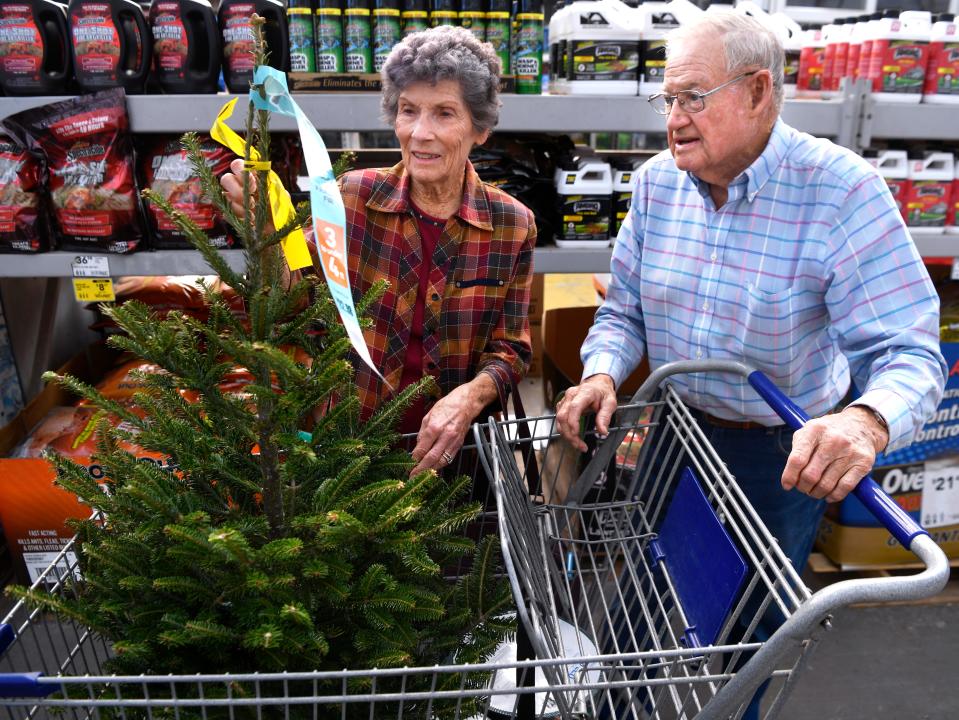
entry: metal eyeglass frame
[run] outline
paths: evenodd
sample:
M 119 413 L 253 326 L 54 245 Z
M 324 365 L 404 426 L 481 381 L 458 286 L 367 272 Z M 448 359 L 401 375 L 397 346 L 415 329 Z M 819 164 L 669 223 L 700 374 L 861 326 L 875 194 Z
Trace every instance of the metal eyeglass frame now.
M 754 70 L 739 75 L 706 92 L 702 92 L 691 90 L 683 90 L 674 95 L 667 95 L 663 93 L 659 93 L 649 96 L 647 100 L 657 114 L 668 116 L 676 100 L 682 96 L 686 96 L 686 101 L 680 100 L 680 106 L 686 113 L 697 113 L 705 110 L 705 98 L 747 77 L 760 71 Z M 694 110 L 686 104 L 697 101 L 702 105 Z M 663 102 L 662 109 L 656 104 L 661 98 Z

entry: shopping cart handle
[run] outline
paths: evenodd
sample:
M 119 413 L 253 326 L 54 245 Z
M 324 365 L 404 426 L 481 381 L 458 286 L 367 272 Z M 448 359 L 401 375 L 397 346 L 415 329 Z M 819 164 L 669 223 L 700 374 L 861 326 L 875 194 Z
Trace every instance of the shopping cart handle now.
M 868 474 L 859 483 L 853 492 L 880 523 L 907 549 L 915 537 L 928 534 L 920 525 L 888 496 Z M 800 429 L 809 419 L 808 415 L 795 403 L 784 394 L 761 371 L 753 371 L 747 377 L 750 384 L 777 414 L 793 429 Z
M 0 673 L 0 698 L 45 697 L 57 691 L 58 683 L 39 683 L 38 681 L 42 674 L 38 672 L 30 673 Z

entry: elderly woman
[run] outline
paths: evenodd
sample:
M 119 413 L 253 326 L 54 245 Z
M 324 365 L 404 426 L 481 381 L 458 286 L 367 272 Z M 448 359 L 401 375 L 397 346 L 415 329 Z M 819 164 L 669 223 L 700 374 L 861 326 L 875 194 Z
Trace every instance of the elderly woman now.
M 440 394 L 422 399 L 405 414 L 401 430 L 419 434 L 412 454 L 419 470 L 450 464 L 474 419 L 526 372 L 531 354 L 527 313 L 536 230 L 532 212 L 517 200 L 480 180 L 467 157 L 474 146 L 484 144 L 497 122 L 500 63 L 490 44 L 478 42 L 468 30 L 443 26 L 410 35 L 394 48 L 382 70 L 382 108 L 399 141 L 402 160 L 392 168 L 347 172 L 339 181 L 345 206 L 350 280 L 357 299 L 380 279 L 391 284 L 381 301 L 369 311 L 374 325 L 364 333 L 374 362 L 388 382 L 387 386 L 357 358 L 354 364 L 364 418 L 395 393 L 428 374 L 436 379 Z M 237 211 L 242 212 L 242 182 L 230 173 L 221 180 Z M 242 162 L 234 162 L 234 173 L 242 172 Z

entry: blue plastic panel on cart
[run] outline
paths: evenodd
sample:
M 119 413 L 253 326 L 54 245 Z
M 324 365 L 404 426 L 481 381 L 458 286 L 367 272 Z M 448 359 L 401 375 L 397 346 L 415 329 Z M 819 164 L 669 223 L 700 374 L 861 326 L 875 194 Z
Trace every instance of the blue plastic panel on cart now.
M 691 468 L 683 470 L 659 533 L 658 544 L 688 620 L 701 644 L 714 644 L 740 593 L 747 574 L 746 562 L 714 512 Z
M 43 674 L 38 672 L 28 673 L 0 673 L 0 698 L 45 697 L 57 691 L 58 687 L 56 683 L 39 684 L 38 680 Z

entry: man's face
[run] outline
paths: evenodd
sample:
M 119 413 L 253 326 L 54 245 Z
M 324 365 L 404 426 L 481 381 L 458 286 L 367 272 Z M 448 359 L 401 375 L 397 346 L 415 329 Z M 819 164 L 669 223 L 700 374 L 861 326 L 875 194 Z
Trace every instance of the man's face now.
M 667 118 L 667 136 L 669 148 L 679 169 L 691 172 L 708 183 L 726 186 L 754 160 L 750 150 L 761 130 L 758 122 L 748 112 L 748 82 L 750 78 L 745 78 L 705 98 L 705 108 L 697 113 L 688 113 L 675 102 Z M 663 92 L 671 96 L 682 90 L 710 91 L 742 72 L 726 73 L 723 45 L 720 39 L 702 35 L 689 40 L 677 48 L 666 63 Z

